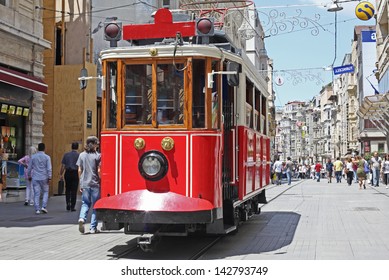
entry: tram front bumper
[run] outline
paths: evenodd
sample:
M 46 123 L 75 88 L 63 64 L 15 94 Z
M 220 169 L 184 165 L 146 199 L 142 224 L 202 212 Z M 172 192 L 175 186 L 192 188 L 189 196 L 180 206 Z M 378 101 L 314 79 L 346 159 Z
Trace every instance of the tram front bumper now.
M 210 223 L 214 221 L 215 217 L 215 210 L 211 202 L 204 199 L 187 197 L 173 192 L 157 193 L 151 192 L 147 190 L 135 190 L 113 196 L 102 198 L 96 202 L 94 208 L 97 214 L 97 218 L 105 222 L 114 223 L 138 223 L 143 224 L 147 223 L 154 224 L 177 224 Z

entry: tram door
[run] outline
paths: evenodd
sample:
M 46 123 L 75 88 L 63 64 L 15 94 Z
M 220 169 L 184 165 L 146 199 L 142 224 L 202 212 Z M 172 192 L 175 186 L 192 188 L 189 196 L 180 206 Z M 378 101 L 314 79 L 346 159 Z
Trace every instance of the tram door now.
M 224 137 L 223 141 L 224 145 L 223 163 L 222 170 L 223 196 L 223 215 L 225 224 L 233 225 L 235 223 L 233 203 L 238 197 L 238 186 L 231 182 L 235 181 L 234 175 L 235 164 L 234 157 L 235 147 L 234 149 L 235 127 L 235 122 L 234 118 L 235 114 L 235 87 L 228 84 L 228 76 L 223 74 L 222 79 L 223 104 L 222 105 L 224 121 Z

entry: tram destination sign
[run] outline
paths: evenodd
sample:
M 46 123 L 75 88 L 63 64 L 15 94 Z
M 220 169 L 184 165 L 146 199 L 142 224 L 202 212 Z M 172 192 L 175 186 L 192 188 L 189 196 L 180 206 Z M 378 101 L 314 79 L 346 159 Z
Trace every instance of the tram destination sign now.
M 333 69 L 334 75 L 338 75 L 346 73 L 353 73 L 354 71 L 354 65 L 350 64 L 349 65 L 345 65 L 337 67 L 333 67 Z

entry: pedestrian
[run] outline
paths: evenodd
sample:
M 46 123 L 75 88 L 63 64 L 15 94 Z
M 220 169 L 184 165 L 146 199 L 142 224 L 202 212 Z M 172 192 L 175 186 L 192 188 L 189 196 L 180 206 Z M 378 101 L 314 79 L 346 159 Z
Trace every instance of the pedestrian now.
M 312 164 L 310 167 L 311 178 L 314 179 L 315 179 L 316 175 L 315 177 L 316 172 L 315 169 L 315 164 Z
M 321 174 L 322 165 L 321 164 L 318 160 L 315 166 L 315 169 L 317 182 L 320 182 Z
M 332 183 L 332 177 L 334 166 L 334 165 L 329 157 L 327 160 L 326 167 L 327 177 L 328 183 Z
M 29 205 L 33 206 L 34 204 L 34 193 L 32 185 L 30 180 L 28 180 L 28 176 L 27 171 L 29 163 L 33 154 L 37 153 L 37 149 L 33 146 L 31 146 L 28 151 L 28 154 L 26 155 L 17 162 L 24 167 L 24 175 L 26 183 L 26 187 L 25 200 L 24 204 L 25 206 Z
M 335 175 L 337 183 L 341 183 L 342 176 L 343 164 L 339 157 L 337 157 L 336 162 L 335 160 L 334 165 Z
M 273 171 L 276 175 L 276 185 L 281 185 L 282 177 L 282 173 L 283 165 L 282 161 L 280 161 L 279 157 L 277 157 L 275 162 L 273 166 Z
M 71 151 L 64 154 L 61 162 L 60 175 L 60 180 L 65 180 L 65 191 L 66 211 L 76 211 L 75 207 L 76 205 L 78 186 L 79 183 L 78 168 L 76 164 L 79 156 L 78 150 L 79 146 L 78 142 L 73 142 L 71 145 Z
M 381 173 L 383 174 L 383 182 L 386 186 L 386 189 L 388 189 L 389 179 L 389 154 L 386 154 L 383 161 L 382 165 L 382 169 Z
M 291 160 L 291 157 L 287 157 L 287 160 L 285 164 L 285 171 L 288 183 L 288 185 L 291 185 L 292 172 L 294 168 L 294 164 Z
M 45 152 L 45 143 L 38 143 L 38 152 L 31 156 L 30 163 L 27 170 L 28 178 L 31 182 L 33 188 L 34 194 L 34 201 L 35 213 L 38 214 L 44 213 L 44 215 L 48 213 L 47 207 L 49 191 L 49 185 L 51 181 L 52 177 L 52 169 L 51 160 L 49 156 Z M 40 202 L 41 192 L 43 192 L 42 201 L 42 207 L 40 207 Z
M 307 166 L 306 168 L 305 164 L 301 164 L 299 167 L 299 177 L 302 179 L 300 180 L 305 179 L 305 175 L 307 172 Z
M 365 160 L 360 156 L 358 154 L 355 158 L 354 162 L 357 166 L 357 174 L 359 185 L 359 189 L 362 189 L 362 185 L 365 190 L 366 188 L 365 182 L 366 180 L 365 164 Z
M 373 157 L 371 159 L 371 169 L 373 177 L 373 186 L 375 187 L 379 187 L 380 175 L 382 159 L 378 156 L 378 152 L 374 152 L 373 155 Z
M 3 177 L 2 179 L 3 175 L 3 150 L 4 149 L 0 148 L 0 202 L 4 201 L 3 200 L 3 196 L 2 192 L 4 184 L 3 183 Z
M 353 171 L 353 165 L 351 157 L 349 157 L 346 161 L 345 167 L 344 171 L 346 175 L 348 185 L 351 186 L 353 179 L 354 174 Z
M 97 150 L 99 143 L 99 139 L 95 136 L 89 136 L 86 141 L 86 145 L 83 152 L 79 156 L 77 162 L 78 169 L 80 181 L 80 190 L 82 193 L 82 203 L 78 221 L 79 229 L 80 233 L 85 233 L 85 227 L 84 225 L 87 219 L 88 214 L 89 210 L 93 209 L 92 210 L 90 228 L 90 233 L 95 233 L 99 232 L 97 228 L 98 222 L 96 216 L 96 212 L 93 208 L 95 203 L 100 197 L 100 168 L 101 156 Z
M 274 164 L 272 161 L 270 164 L 270 178 L 271 184 L 274 184 L 275 182 L 275 174 L 273 170 L 273 166 Z
M 306 164 L 305 167 L 306 173 L 305 178 L 309 179 L 310 177 L 310 168 L 309 164 Z
M 355 181 L 355 183 L 358 183 L 357 169 L 358 168 L 357 163 L 356 157 L 353 157 L 351 158 L 352 162 L 353 174 L 353 178 Z

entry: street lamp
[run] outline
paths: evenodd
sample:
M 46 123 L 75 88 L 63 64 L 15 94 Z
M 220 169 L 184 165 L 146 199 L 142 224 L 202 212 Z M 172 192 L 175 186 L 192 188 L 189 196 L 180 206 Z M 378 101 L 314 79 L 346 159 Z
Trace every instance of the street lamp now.
M 327 5 L 328 6 L 327 11 L 330 12 L 337 12 L 343 10 L 343 7 L 337 3 L 339 2 L 335 0 L 332 3 Z
M 353 2 L 359 2 L 362 0 L 345 0 L 339 1 L 341 0 L 332 0 L 332 3 L 328 4 L 327 5 L 327 11 L 330 12 L 337 12 L 343 10 L 343 8 L 340 4 L 340 3 Z

